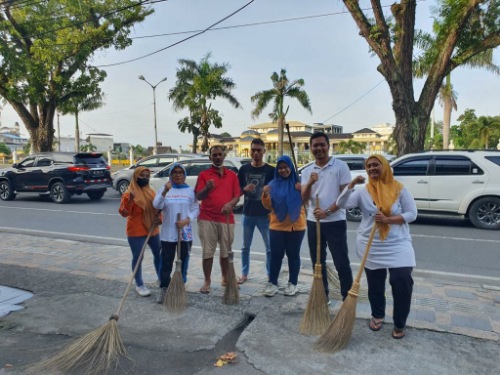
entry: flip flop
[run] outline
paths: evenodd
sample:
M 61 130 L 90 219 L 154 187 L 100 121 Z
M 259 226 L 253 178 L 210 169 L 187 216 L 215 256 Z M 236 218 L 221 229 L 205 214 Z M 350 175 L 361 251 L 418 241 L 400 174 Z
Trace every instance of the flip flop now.
M 204 294 L 208 294 L 212 291 L 211 290 L 210 286 L 206 287 L 204 286 L 200 289 L 200 293 Z
M 377 331 L 381 330 L 382 327 L 384 322 L 384 319 L 378 320 L 377 322 L 376 318 L 372 317 L 368 324 L 369 328 L 373 331 Z
M 405 332 L 405 328 L 401 329 L 394 327 L 392 334 L 392 337 L 395 339 L 401 339 L 405 337 L 406 333 Z
M 244 275 L 240 277 L 237 282 L 239 284 L 244 284 L 247 280 L 248 279 L 246 275 L 245 277 Z

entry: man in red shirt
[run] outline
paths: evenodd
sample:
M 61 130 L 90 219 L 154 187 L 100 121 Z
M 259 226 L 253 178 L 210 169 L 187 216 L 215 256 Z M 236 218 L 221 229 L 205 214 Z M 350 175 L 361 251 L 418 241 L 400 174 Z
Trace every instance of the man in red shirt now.
M 234 172 L 224 167 L 224 152 L 222 146 L 212 146 L 209 151 L 212 167 L 200 173 L 195 188 L 196 198 L 202 202 L 198 219 L 199 236 L 202 248 L 203 260 L 204 284 L 200 291 L 206 294 L 210 292 L 212 266 L 215 252 L 218 242 L 220 249 L 220 259 L 222 278 L 222 283 L 224 287 L 228 266 L 228 255 L 231 251 L 234 234 L 234 221 L 233 208 L 238 202 L 241 194 L 238 177 Z

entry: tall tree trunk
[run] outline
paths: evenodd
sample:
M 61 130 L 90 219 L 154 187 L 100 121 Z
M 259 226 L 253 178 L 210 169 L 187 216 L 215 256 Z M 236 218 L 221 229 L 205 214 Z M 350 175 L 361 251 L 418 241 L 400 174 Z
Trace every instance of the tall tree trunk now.
M 192 153 L 197 153 L 197 147 L 198 137 L 196 133 L 194 131 L 193 134 L 193 138 L 192 149 Z
M 278 119 L 278 156 L 283 156 L 284 148 L 284 126 L 285 120 L 284 115 L 280 115 Z
M 52 151 L 53 149 L 54 130 L 51 123 L 44 123 L 40 120 L 39 126 L 35 128 L 28 129 L 31 139 L 32 150 L 35 152 L 39 152 Z
M 80 138 L 78 114 L 78 111 L 76 111 L 75 114 L 75 152 L 79 152 L 80 150 Z
M 453 98 L 450 96 L 443 99 L 443 112 L 444 110 L 443 117 L 443 150 L 448 150 L 449 146 L 449 140 L 450 126 L 451 118 L 452 106 L 452 102 Z

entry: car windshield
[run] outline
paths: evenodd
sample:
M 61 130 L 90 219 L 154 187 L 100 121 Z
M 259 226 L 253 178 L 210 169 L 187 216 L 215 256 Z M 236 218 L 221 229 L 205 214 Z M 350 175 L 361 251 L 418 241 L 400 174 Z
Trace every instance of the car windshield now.
M 83 155 L 75 155 L 74 160 L 75 164 L 96 165 L 103 166 L 107 166 L 106 160 L 101 156 Z

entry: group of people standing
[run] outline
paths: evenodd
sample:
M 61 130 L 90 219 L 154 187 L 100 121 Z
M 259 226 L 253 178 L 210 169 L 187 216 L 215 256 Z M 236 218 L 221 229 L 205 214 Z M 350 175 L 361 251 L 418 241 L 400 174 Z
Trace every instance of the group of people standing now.
M 212 167 L 200 173 L 194 190 L 185 183 L 186 171 L 179 163 L 172 167 L 169 181 L 156 194 L 148 185 L 149 170 L 141 167 L 136 169 L 128 190 L 123 195 L 119 211 L 122 216 L 127 217 L 127 236 L 132 252 L 132 269 L 137 264 L 140 250 L 146 239 L 153 253 L 154 263 L 160 286 L 157 302 L 162 303 L 170 280 L 179 233 L 181 233 L 181 254 L 183 279 L 186 283 L 189 257 L 193 236 L 191 223 L 197 219 L 202 252 L 204 280 L 200 293 L 210 293 L 213 261 L 218 244 L 223 286 L 225 285 L 234 235 L 234 221 L 233 208 L 244 195 L 242 222 L 243 242 L 241 257 L 242 271 L 238 284 L 248 281 L 250 269 L 250 253 L 255 227 L 260 231 L 266 250 L 266 267 L 268 282 L 264 295 L 272 298 L 278 291 L 278 278 L 284 256 L 288 259 L 289 277 L 284 292 L 286 296 L 296 295 L 301 262 L 300 249 L 306 232 L 313 268 L 316 261 L 316 249 L 319 242 L 325 292 L 328 300 L 329 289 L 326 272 L 327 245 L 339 277 L 341 293 L 345 300 L 353 282 L 347 244 L 346 208 L 359 207 L 362 213 L 362 219 L 357 232 L 357 254 L 363 255 L 372 226 L 376 225 L 377 229 L 365 267 L 372 317 L 368 327 L 375 331 L 381 330 L 385 316 L 385 285 L 388 271 L 394 299 L 393 317 L 395 327 L 392 333 L 393 338 L 404 338 L 406 321 L 410 310 L 413 281 L 411 274 L 416 262 L 408 224 L 416 218 L 417 210 L 411 194 L 393 177 L 391 168 L 386 159 L 379 155 L 369 156 L 365 165 L 368 176 L 367 188 L 354 190 L 355 185 L 364 183 L 365 179 L 359 175 L 352 179 L 348 164 L 329 155 L 330 142 L 326 134 L 317 131 L 310 138 L 310 150 L 316 160 L 302 171 L 301 182 L 291 159 L 287 156 L 279 157 L 275 168 L 264 162 L 265 144 L 261 139 L 253 139 L 250 150 L 252 162 L 242 166 L 237 174 L 224 167 L 224 152 L 221 146 L 212 146 L 209 151 Z M 137 292 L 142 296 L 150 295 L 150 291 L 144 286 L 139 266 L 135 279 Z M 316 225 L 319 220 L 321 237 L 317 237 Z M 161 222 L 160 233 L 153 225 Z

